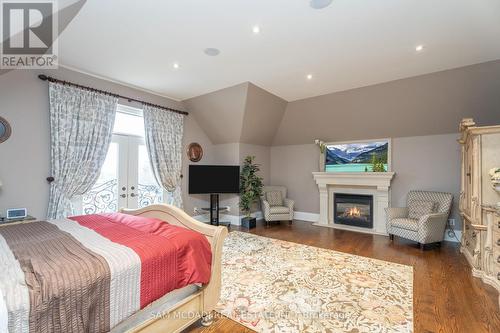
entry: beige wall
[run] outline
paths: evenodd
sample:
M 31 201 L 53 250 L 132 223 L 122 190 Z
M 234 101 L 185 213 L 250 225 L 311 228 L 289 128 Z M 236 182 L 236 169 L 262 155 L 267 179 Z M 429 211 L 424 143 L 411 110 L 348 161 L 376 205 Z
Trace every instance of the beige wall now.
M 440 134 L 456 132 L 460 117 L 473 117 L 479 125 L 500 124 L 500 61 L 466 67 L 288 103 L 252 84 L 246 83 L 185 101 L 186 109 L 192 113 L 185 121 L 184 150 L 190 142 L 199 142 L 206 151 L 201 164 L 241 164 L 245 155 L 255 155 L 265 184 L 287 185 L 291 197 L 296 199 L 296 209 L 300 211 L 317 213 L 319 208 L 318 192 L 311 175 L 318 167 L 318 148 L 311 143 L 313 139 L 320 138 L 326 141 L 339 141 L 385 137 L 393 137 L 393 169 L 398 174 L 394 181 L 392 197 L 395 204 L 402 204 L 407 190 L 414 188 L 442 190 L 458 193 L 460 164 L 455 134 Z M 0 192 L 0 212 L 8 207 L 25 206 L 36 216 L 45 216 L 49 187 L 45 179 L 49 174 L 49 137 L 47 84 L 37 79 L 39 72 L 17 70 L 0 76 L 0 115 L 11 121 L 13 132 L 11 139 L 0 145 L 0 178 L 4 184 Z M 45 72 L 50 75 L 164 105 L 182 109 L 185 104 L 142 91 L 64 69 Z M 183 182 L 185 210 L 192 215 L 194 207 L 207 206 L 208 196 L 187 194 L 189 160 L 184 156 Z M 231 205 L 231 214 L 239 216 L 238 195 L 223 195 L 222 204 Z
M 203 130 L 192 116 L 185 117 L 184 134 L 183 165 L 183 175 L 182 184 L 183 194 L 184 210 L 191 215 L 195 215 L 194 210 L 195 207 L 207 207 L 209 198 L 205 195 L 197 194 L 188 194 L 189 174 L 188 169 L 190 164 L 214 164 L 214 150 L 211 142 Z M 190 161 L 186 153 L 188 145 L 193 142 L 197 142 L 202 146 L 204 153 L 201 161 L 195 163 Z
M 491 62 L 394 81 L 357 89 L 305 99 L 288 103 L 283 119 L 275 137 L 273 145 L 300 144 L 311 143 L 316 137 L 326 141 L 339 141 L 388 137 L 398 137 L 452 133 L 456 132 L 460 121 L 464 117 L 474 117 L 477 123 L 483 125 L 500 123 L 500 60 Z
M 298 211 L 318 213 L 319 209 L 318 191 L 310 173 L 318 169 L 318 148 L 311 143 L 317 138 L 327 141 L 342 141 L 389 137 L 393 137 L 392 166 L 397 175 L 393 182 L 392 195 L 393 205 L 404 205 L 407 191 L 414 189 L 446 191 L 454 194 L 455 199 L 452 216 L 456 221 L 455 229 L 460 227 L 457 202 L 460 186 L 460 160 L 459 147 L 456 141 L 459 121 L 465 117 L 471 117 L 480 125 L 494 125 L 500 123 L 500 60 L 481 64 L 399 80 L 347 91 L 329 94 L 288 103 L 286 110 L 273 142 L 271 150 L 271 183 L 289 186 L 290 196 L 295 199 Z
M 260 165 L 260 169 L 259 176 L 263 178 L 264 184 L 268 185 L 270 180 L 271 158 L 271 147 L 267 146 L 260 145 L 244 144 L 240 144 L 240 151 L 239 164 L 242 165 L 246 156 L 255 156 L 254 162 Z
M 4 184 L 0 191 L 0 214 L 4 214 L 6 208 L 13 207 L 27 207 L 30 213 L 39 218 L 45 217 L 48 200 L 49 186 L 45 179 L 49 174 L 50 167 L 48 93 L 48 83 L 40 81 L 36 76 L 42 72 L 33 70 L 16 70 L 0 75 L 0 115 L 8 120 L 12 127 L 12 135 L 10 139 L 0 145 L 0 178 Z M 48 75 L 101 89 L 109 90 L 133 98 L 144 99 L 150 102 L 183 110 L 183 104 L 163 97 L 147 93 L 142 91 L 61 68 L 61 69 L 43 71 Z M 189 116 L 186 119 L 184 142 L 184 146 L 193 141 L 197 141 L 207 150 L 206 157 L 210 158 L 211 142 L 198 125 L 193 117 Z M 197 202 L 198 198 L 192 198 L 186 195 L 186 178 L 183 179 L 185 204 L 188 212 Z M 122 99 L 119 103 L 139 106 Z M 186 169 L 187 159 L 184 159 Z
M 452 218 L 456 219 L 456 224 L 455 228 L 459 228 L 461 224 L 458 209 L 458 202 L 460 191 L 460 175 L 461 165 L 460 146 L 457 141 L 459 134 L 445 134 L 440 135 L 394 138 L 392 148 L 392 167 L 396 174 L 392 184 L 392 202 L 393 206 L 404 206 L 406 199 L 406 193 L 410 190 L 426 190 L 450 192 L 454 195 L 454 200 L 452 210 Z
M 212 145 L 212 152 L 211 163 L 220 165 L 242 165 L 245 157 L 249 155 L 255 156 L 255 163 L 260 164 L 261 171 L 258 174 L 263 178 L 264 184 L 268 184 L 270 177 L 270 146 L 264 146 L 239 143 L 228 143 L 226 144 Z M 235 194 L 220 194 L 220 206 L 230 206 L 230 212 L 226 215 L 239 216 L 242 214 L 239 207 L 239 195 Z M 204 198 L 208 199 L 207 194 Z M 208 203 L 202 203 L 206 206 Z M 254 210 L 258 210 L 256 206 Z M 211 164 L 209 163 L 202 163 L 205 164 Z
M 457 229 L 460 224 L 458 212 L 458 198 L 460 190 L 460 147 L 456 141 L 458 134 L 438 135 L 396 138 L 392 139 L 392 169 L 397 174 L 392 184 L 392 205 L 397 206 L 404 206 L 407 192 L 412 189 L 418 189 L 451 192 L 455 199 L 452 217 L 457 220 Z M 302 212 L 319 213 L 319 195 L 318 188 L 314 181 L 311 172 L 318 171 L 319 149 L 314 144 L 300 145 L 275 146 L 271 148 L 271 185 L 284 185 L 288 187 L 290 197 L 296 201 L 296 210 Z
M 319 150 L 317 146 L 313 144 L 307 144 L 303 145 L 298 145 L 276 146 L 271 147 L 271 162 L 270 185 L 282 185 L 288 187 L 288 196 L 295 200 L 295 210 L 303 212 L 319 213 L 319 192 L 312 176 L 312 172 L 319 171 Z
M 500 123 L 500 60 L 486 63 L 325 95 L 287 103 L 281 99 L 250 83 L 242 84 L 188 100 L 186 104 L 214 141 L 213 162 L 217 164 L 240 164 L 246 155 L 255 155 L 258 163 L 262 164 L 262 175 L 266 184 L 289 186 L 290 196 L 295 198 L 297 211 L 317 213 L 319 209 L 318 191 L 311 175 L 311 171 L 317 171 L 319 154 L 317 147 L 312 144 L 315 138 L 332 141 L 393 137 L 393 169 L 398 173 L 393 183 L 392 199 L 394 205 L 402 205 L 409 189 L 430 189 L 452 192 L 458 199 L 460 162 L 456 140 L 457 126 L 462 117 L 473 117 L 480 125 Z M 237 195 L 224 195 L 222 204 L 231 205 L 231 214 L 238 215 Z M 452 216 L 458 220 L 456 201 Z

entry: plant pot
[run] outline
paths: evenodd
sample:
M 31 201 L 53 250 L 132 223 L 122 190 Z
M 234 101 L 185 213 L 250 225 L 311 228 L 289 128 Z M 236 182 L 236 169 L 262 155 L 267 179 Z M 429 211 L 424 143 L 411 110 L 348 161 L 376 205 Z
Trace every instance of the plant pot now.
M 251 229 L 256 227 L 256 218 L 254 217 L 245 217 L 241 219 L 241 226 L 244 228 Z
M 319 171 L 321 172 L 325 172 L 326 170 L 325 171 L 326 158 L 325 153 L 320 153 L 319 162 Z

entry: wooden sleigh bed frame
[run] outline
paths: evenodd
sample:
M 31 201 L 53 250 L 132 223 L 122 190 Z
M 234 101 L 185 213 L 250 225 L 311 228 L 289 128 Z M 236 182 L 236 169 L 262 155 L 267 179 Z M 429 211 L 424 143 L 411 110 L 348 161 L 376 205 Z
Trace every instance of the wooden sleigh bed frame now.
M 221 262 L 223 242 L 228 232 L 227 227 L 217 226 L 213 226 L 197 221 L 180 209 L 170 205 L 162 204 L 158 204 L 138 209 L 120 209 L 121 213 L 133 215 L 160 219 L 174 225 L 184 227 L 202 234 L 206 236 L 211 245 L 212 257 L 211 277 L 210 282 L 194 293 L 182 299 L 170 307 L 162 311 L 161 316 L 153 317 L 130 330 L 127 332 L 134 333 L 149 333 L 172 332 L 179 332 L 186 328 L 201 318 L 204 326 L 210 325 L 212 321 L 212 312 L 220 298 L 221 286 Z

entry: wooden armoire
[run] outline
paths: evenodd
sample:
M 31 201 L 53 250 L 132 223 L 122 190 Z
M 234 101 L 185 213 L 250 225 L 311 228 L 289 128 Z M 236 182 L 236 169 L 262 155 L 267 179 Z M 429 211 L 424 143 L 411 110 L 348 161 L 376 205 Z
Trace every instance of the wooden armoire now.
M 491 168 L 500 167 L 500 125 L 477 127 L 472 119 L 463 119 L 460 125 L 461 136 L 459 142 L 462 148 L 462 160 L 460 206 L 460 212 L 463 222 L 461 246 L 461 251 L 467 259 L 472 268 L 472 274 L 500 291 L 500 207 L 498 203 L 500 199 L 500 194 L 493 187 L 488 173 Z

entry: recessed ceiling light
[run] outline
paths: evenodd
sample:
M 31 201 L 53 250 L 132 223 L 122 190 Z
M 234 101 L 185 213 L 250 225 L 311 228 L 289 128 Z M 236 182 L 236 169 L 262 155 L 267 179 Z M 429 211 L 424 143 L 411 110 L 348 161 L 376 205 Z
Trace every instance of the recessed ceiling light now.
M 305 77 L 309 80 L 311 80 L 313 77 L 313 75 L 311 74 L 309 74 Z
M 309 6 L 315 9 L 322 9 L 327 7 L 334 1 L 332 0 L 310 0 L 309 4 L 311 5 Z
M 175 69 L 179 69 L 180 66 L 179 65 L 176 61 L 174 64 L 173 62 L 173 68 Z
M 204 51 L 205 54 L 209 56 L 216 56 L 220 54 L 220 50 L 216 48 L 206 48 Z
M 260 32 L 260 27 L 257 25 L 255 25 L 252 29 L 253 33 L 255 34 L 259 34 Z
M 420 52 L 424 50 L 424 45 L 419 45 L 417 46 L 416 46 L 415 50 L 418 52 Z

